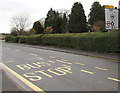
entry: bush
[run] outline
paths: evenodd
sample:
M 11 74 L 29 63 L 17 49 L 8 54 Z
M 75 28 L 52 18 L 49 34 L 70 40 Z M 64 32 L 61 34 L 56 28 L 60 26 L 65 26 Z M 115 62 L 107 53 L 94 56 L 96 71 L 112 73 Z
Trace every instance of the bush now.
M 15 36 L 13 36 L 9 35 L 5 37 L 5 40 L 6 42 L 17 43 L 19 39 L 19 37 Z
M 84 33 L 80 33 L 64 34 L 42 34 L 27 36 L 19 36 L 20 40 L 20 43 L 26 43 L 36 45 L 52 45 L 62 47 L 76 48 L 78 49 L 90 51 L 105 52 L 120 52 L 120 48 L 119 50 L 120 45 L 118 44 L 120 33 L 119 31 L 112 31 L 110 32 L 96 32 Z M 7 36 L 5 40 L 7 41 L 5 42 L 16 42 L 18 41 L 18 37 L 8 36 Z
M 19 43 L 28 43 L 26 41 L 28 37 L 29 36 L 19 36 Z
M 35 45 L 39 45 L 42 44 L 42 39 L 40 38 L 44 35 L 40 34 L 39 35 L 35 35 L 27 36 L 26 41 L 27 44 Z

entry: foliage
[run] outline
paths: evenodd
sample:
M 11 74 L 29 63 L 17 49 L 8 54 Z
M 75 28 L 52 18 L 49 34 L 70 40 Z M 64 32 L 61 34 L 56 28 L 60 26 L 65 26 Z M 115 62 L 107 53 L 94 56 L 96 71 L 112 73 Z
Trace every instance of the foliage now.
M 40 22 L 41 21 L 36 21 L 35 23 L 34 21 L 33 28 L 36 32 L 36 34 L 40 34 L 44 32 L 44 30 Z
M 93 3 L 91 9 L 90 10 L 89 17 L 88 21 L 91 26 L 96 22 L 101 21 L 105 22 L 105 12 L 104 7 L 100 5 L 100 3 L 96 1 L 96 2 Z
M 38 35 L 25 36 L 21 36 L 19 37 L 20 39 L 20 43 L 25 43 L 33 45 L 38 45 L 42 44 L 42 39 L 40 38 L 44 35 L 40 34 L 36 34 Z
M 46 35 L 47 34 L 52 33 L 53 29 L 51 25 L 50 27 L 46 27 L 45 30 Z
M 97 21 L 99 22 L 95 22 L 92 27 L 92 30 L 95 31 L 103 31 L 105 28 L 105 23 L 102 21 Z
M 55 20 L 54 18 L 56 14 L 56 13 L 52 8 L 48 11 L 47 16 L 45 19 L 45 27 L 44 25 L 45 28 L 48 27 L 52 26 L 52 28 Z
M 67 33 L 68 31 L 68 19 L 66 15 L 66 13 L 63 14 L 61 29 L 63 34 L 64 33 Z
M 62 16 L 61 18 L 58 14 L 56 17 L 55 15 L 55 20 L 53 26 L 53 33 L 62 33 L 62 27 L 61 29 L 62 23 Z
M 19 39 L 19 37 L 15 36 L 7 35 L 5 38 L 5 42 L 17 43 Z
M 96 32 L 84 33 L 80 33 L 64 34 L 41 34 L 29 36 L 20 36 L 19 39 L 20 37 L 20 42 L 22 43 L 24 42 L 29 44 L 44 45 L 51 45 L 63 47 L 68 47 L 75 48 L 83 50 L 91 51 L 104 52 L 120 52 L 120 48 L 119 50 L 120 44 L 119 46 L 118 42 L 120 38 L 117 37 L 120 37 L 120 32 L 118 31 L 112 31 L 110 32 Z M 12 36 L 8 36 L 5 38 L 6 42 L 14 42 L 18 41 L 18 37 Z M 21 41 L 24 40 L 26 41 Z
M 18 35 L 18 32 L 16 27 L 13 27 L 11 30 L 11 35 L 16 36 Z
M 74 3 L 73 7 L 72 7 L 69 21 L 69 25 L 68 28 L 70 33 L 76 33 L 85 32 L 87 29 L 86 17 L 84 11 L 82 4 L 78 2 L 77 2 L 75 3 Z
M 34 30 L 33 28 L 29 30 L 28 33 L 30 35 L 36 34 L 36 30 Z
M 67 18 L 65 13 L 64 16 L 63 16 L 59 14 L 61 13 L 57 12 L 51 8 L 48 12 L 47 16 L 45 20 L 45 27 L 44 25 L 45 28 L 50 27 L 52 27 L 53 28 L 52 33 L 62 33 L 66 31 L 66 27 L 65 27 L 67 23 Z

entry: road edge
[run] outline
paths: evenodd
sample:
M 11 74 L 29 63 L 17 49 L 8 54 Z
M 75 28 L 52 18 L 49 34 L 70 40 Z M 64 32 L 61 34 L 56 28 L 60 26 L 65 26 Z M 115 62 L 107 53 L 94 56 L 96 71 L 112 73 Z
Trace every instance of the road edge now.
M 16 82 L 17 80 L 14 78 L 14 81 L 17 83 L 20 84 L 20 85 L 22 88 L 25 88 L 23 87 L 23 84 L 26 84 L 24 85 L 25 86 L 25 85 L 28 86 L 30 89 L 38 93 L 46 93 L 44 90 L 38 87 L 39 87 L 32 83 L 33 83 L 24 78 L 25 78 L 18 74 L 17 72 L 14 71 L 15 71 L 9 68 L 8 66 L 5 65 L 6 64 L 0 63 L 1 67 L 3 71 L 7 71 L 7 72 L 12 74 L 12 76 L 16 77 L 18 79 L 23 83 L 22 85 L 20 83 Z M 29 89 L 27 89 L 27 90 L 25 89 L 27 92 Z M 16 81 L 15 80 L 16 80 Z

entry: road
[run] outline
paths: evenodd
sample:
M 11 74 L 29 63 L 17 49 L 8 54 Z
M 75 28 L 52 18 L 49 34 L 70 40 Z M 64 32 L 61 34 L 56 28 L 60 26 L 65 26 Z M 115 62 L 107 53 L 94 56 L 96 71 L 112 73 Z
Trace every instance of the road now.
M 68 53 L 54 51 L 41 49 L 29 47 L 30 46 L 20 46 L 16 44 L 8 43 L 4 43 L 3 41 L 2 46 L 2 61 L 1 65 L 4 70 L 4 71 L 9 72 L 9 76 L 14 78 L 17 82 L 21 82 L 21 84 L 25 85 L 29 88 L 34 91 L 44 91 L 42 92 L 51 91 L 118 91 L 118 84 L 120 81 L 118 78 L 118 64 L 120 64 L 116 61 L 110 60 L 94 57 L 80 55 Z

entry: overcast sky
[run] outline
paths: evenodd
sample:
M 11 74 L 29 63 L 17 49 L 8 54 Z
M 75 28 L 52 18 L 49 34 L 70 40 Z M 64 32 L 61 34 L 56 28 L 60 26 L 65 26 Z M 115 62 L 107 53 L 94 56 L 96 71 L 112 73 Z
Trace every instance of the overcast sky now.
M 29 14 L 33 24 L 34 21 L 36 21 L 42 18 L 45 18 L 47 13 L 50 8 L 52 8 L 56 10 L 62 9 L 66 9 L 70 11 L 74 2 L 81 2 L 84 8 L 86 16 L 88 17 L 88 15 L 90 11 L 91 6 L 96 0 L 0 0 L 0 33 L 8 33 L 10 32 L 11 26 L 10 20 L 12 16 L 17 15 L 15 14 L 24 13 L 22 12 Z M 98 1 L 99 1 L 101 5 L 115 5 L 113 6 L 118 7 L 118 0 L 97 0 Z

